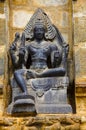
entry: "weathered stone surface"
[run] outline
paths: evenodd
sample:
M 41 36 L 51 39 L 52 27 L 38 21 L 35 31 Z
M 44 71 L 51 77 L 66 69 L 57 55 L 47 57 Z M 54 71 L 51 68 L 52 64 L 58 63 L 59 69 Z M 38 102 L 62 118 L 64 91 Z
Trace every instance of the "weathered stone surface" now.
M 77 0 L 77 1 L 73 3 L 73 7 L 75 7 L 73 9 L 74 13 L 78 13 L 76 12 L 82 13 L 86 11 L 86 0 Z
M 35 5 L 44 6 L 54 6 L 63 5 L 67 4 L 69 0 L 46 0 L 48 1 L 44 0 L 38 0 L 40 1 L 36 0 L 30 0 L 32 1 L 26 0 L 12 0 L 12 2 L 11 3 L 16 5 L 23 4 L 24 5 L 25 4 L 34 3 Z
M 86 41 L 86 32 L 85 34 L 86 30 L 86 1 L 85 0 L 81 1 L 83 0 L 76 0 L 78 1 L 74 2 L 73 7 L 73 11 L 74 11 L 73 15 L 74 19 L 74 43 L 78 44 L 80 42 Z
M 6 30 L 5 22 L 4 15 L 1 14 L 0 17 L 0 45 L 7 43 L 6 42 L 6 37 L 3 37 L 6 35 L 6 31 L 5 28 Z
M 57 129 L 61 130 L 59 129 L 63 130 L 67 129 L 74 130 L 80 130 L 80 124 L 81 118 L 77 116 L 68 116 L 60 115 L 50 116 L 46 115 L 48 116 L 41 115 L 43 116 L 34 117 L 24 118 L 26 117 L 21 118 L 17 119 L 19 118 L 6 118 L 4 117 L 0 119 L 0 129 L 3 130 L 17 130 L 15 129 L 22 130 L 20 129 L 25 130 L 40 130 L 38 129 L 43 130 L 59 130 Z
M 4 56 L 5 58 L 5 45 L 1 45 L 3 46 L 0 46 L 0 75 L 4 75 L 5 65 L 4 66 L 5 61 Z M 1 78 L 1 82 L 2 82 L 2 76 Z M 2 84 L 3 83 L 1 83 L 1 84 Z
M 76 108 L 77 114 L 82 114 L 86 113 L 86 102 L 85 104 L 86 100 L 86 94 L 84 97 L 83 94 L 79 96 L 77 93 L 76 98 Z
M 75 78 L 76 92 L 75 90 L 76 94 L 75 93 L 76 97 L 76 112 L 80 114 L 82 114 L 86 113 L 86 104 L 85 106 L 86 102 L 86 0 L 78 0 L 74 2 L 73 3 L 73 10 L 74 14 L 73 12 L 74 22 L 74 43 L 77 45 L 74 47 L 75 65 Z M 82 130 L 86 129 L 84 126 L 81 126 L 81 129 L 84 129 Z
M 32 15 L 33 14 L 29 12 L 29 14 L 27 11 L 23 10 L 19 10 L 17 11 L 13 11 L 13 27 L 20 28 L 24 28 L 31 17 Z
M 4 73 L 4 58 L 2 59 L 0 59 L 0 75 L 3 75 Z
M 78 114 L 82 114 L 86 113 L 86 76 L 82 76 L 84 77 L 76 77 L 76 111 Z
M 69 40 L 67 32 L 66 33 L 62 33 L 62 35 L 65 41 L 68 43 Z
M 4 67 L 5 69 L 4 64 L 4 60 L 5 62 L 4 58 L 4 54 L 5 50 L 4 52 L 5 49 L 6 39 L 5 35 L 6 37 L 6 28 L 5 24 L 6 26 L 5 21 L 6 23 L 5 19 L 4 8 L 4 2 L 0 2 L 0 118 L 3 114 L 4 106 L 3 98 L 3 94 L 2 96 L 3 92 L 4 80 Z
M 42 6 L 40 5 L 45 6 L 53 6 L 64 5 L 68 3 L 68 0 L 38 0 L 40 1 L 36 0 L 33 0 L 34 3 L 39 5 Z
M 51 103 L 53 104 L 37 104 L 36 108 L 37 112 L 38 113 L 43 114 L 47 113 L 45 114 L 52 114 L 50 113 L 54 114 L 58 113 L 59 114 L 68 114 L 72 113 L 72 109 L 70 105 L 68 104 L 63 105 L 65 104 L 59 104 L 61 103 L 57 104 Z
M 75 74 L 78 78 L 78 76 L 82 77 L 86 75 L 86 65 L 85 64 L 86 58 L 85 54 L 86 56 L 86 42 L 81 42 L 83 43 L 79 43 L 79 45 L 75 46 L 75 69 L 76 73 Z
M 79 44 L 79 42 L 85 42 L 86 40 L 86 32 L 85 34 L 86 30 L 86 18 L 83 14 L 80 16 L 77 15 L 77 13 L 75 17 L 74 15 L 74 40 L 75 44 Z
M 4 12 L 4 3 L 1 3 L 0 1 L 0 13 L 3 14 Z
M 13 19 L 11 25 L 12 27 L 19 28 L 24 28 L 31 17 L 33 13 L 33 10 L 30 11 L 22 9 L 17 9 L 16 11 L 16 8 L 13 12 Z M 47 13 L 49 17 L 51 17 L 52 20 L 54 24 L 59 26 L 61 28 L 68 28 L 69 24 L 69 13 L 67 11 L 63 12 L 62 9 L 60 12 L 58 9 L 57 17 L 55 17 L 57 11 L 55 8 L 54 10 L 54 14 L 53 11 L 53 7 L 52 10 L 48 11 L 50 10 L 47 10 Z M 64 30 L 66 31 L 69 29 Z M 56 18 L 60 17 L 59 18 L 59 19 Z
M 12 0 L 11 3 L 12 4 L 18 5 L 23 4 L 27 4 L 27 0 Z
M 1 94 L 0 97 L 0 117 L 3 116 L 4 104 L 3 100 L 3 96 Z
M 85 64 L 86 58 L 85 54 L 86 56 L 86 42 L 81 42 L 83 43 L 78 43 L 77 47 L 76 45 L 75 48 L 75 79 L 76 91 L 76 95 L 75 93 L 76 97 L 76 111 L 77 113 L 81 113 L 82 114 L 86 112 L 86 104 L 85 106 L 86 102 L 86 65 Z

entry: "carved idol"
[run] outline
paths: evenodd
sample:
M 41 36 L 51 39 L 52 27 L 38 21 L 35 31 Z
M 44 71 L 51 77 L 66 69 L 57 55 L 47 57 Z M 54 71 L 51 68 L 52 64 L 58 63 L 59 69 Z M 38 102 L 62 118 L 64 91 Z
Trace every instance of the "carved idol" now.
M 11 80 L 12 91 L 14 91 L 14 87 L 15 88 L 17 92 L 17 94 L 13 94 L 12 99 L 12 103 L 8 108 L 8 112 L 13 113 L 20 113 L 24 112 L 33 113 L 68 113 L 72 112 L 72 108 L 71 107 L 67 102 L 67 88 L 69 80 L 68 81 L 67 72 L 67 63 L 68 47 L 69 49 L 68 44 L 64 43 L 62 38 L 59 32 L 51 23 L 51 22 L 46 14 L 40 9 L 38 9 L 34 14 L 25 28 L 24 32 L 23 32 L 21 37 L 19 33 L 16 33 L 14 41 L 10 47 L 10 53 L 12 60 L 12 61 L 14 68 L 13 77 Z M 58 34 L 60 38 L 56 38 Z M 20 89 L 18 93 L 17 89 Z

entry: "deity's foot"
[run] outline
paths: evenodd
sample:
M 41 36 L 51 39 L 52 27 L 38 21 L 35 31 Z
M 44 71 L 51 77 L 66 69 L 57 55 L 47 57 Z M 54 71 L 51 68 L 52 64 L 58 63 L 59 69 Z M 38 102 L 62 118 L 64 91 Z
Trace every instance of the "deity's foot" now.
M 31 70 L 28 70 L 26 75 L 27 79 L 36 78 L 40 77 L 39 73 L 36 72 Z
M 15 97 L 22 96 L 28 95 L 28 92 L 23 92 L 19 94 Z
M 16 100 L 25 99 L 30 99 L 34 101 L 35 103 L 35 99 L 34 96 L 30 95 L 27 93 L 22 93 L 20 94 L 15 97 L 14 98 L 14 102 L 18 101 Z
M 22 93 L 20 94 L 22 95 L 28 95 L 28 92 L 24 92 Z

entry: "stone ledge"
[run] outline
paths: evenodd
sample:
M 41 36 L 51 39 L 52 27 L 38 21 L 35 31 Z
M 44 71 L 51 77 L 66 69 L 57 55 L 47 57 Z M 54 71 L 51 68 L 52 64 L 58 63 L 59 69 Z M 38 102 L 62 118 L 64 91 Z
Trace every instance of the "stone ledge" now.
M 43 130 L 67 130 L 65 129 L 70 130 L 68 129 L 73 130 L 80 130 L 81 120 L 82 122 L 82 123 L 86 121 L 86 117 L 83 116 L 83 118 L 79 117 L 81 116 L 75 115 L 61 115 L 63 114 L 59 115 L 55 114 L 56 115 L 47 115 L 41 114 L 43 115 L 39 115 L 35 117 L 22 117 L 18 118 L 12 117 L 1 117 L 0 120 L 0 129 L 2 129 L 3 130 L 6 126 L 6 129 L 4 130 L 12 130 L 10 129 L 17 130 L 15 129 L 22 130 L 20 129 L 25 130 L 40 130 L 38 129 Z
M 76 88 L 76 96 L 82 96 L 82 97 L 86 96 L 86 86 L 82 87 L 83 86 L 79 86 L 77 87 Z
M 80 77 L 76 78 L 75 84 L 76 88 L 75 87 L 76 91 L 76 96 L 79 97 L 86 97 L 86 76 L 82 76 L 80 79 Z

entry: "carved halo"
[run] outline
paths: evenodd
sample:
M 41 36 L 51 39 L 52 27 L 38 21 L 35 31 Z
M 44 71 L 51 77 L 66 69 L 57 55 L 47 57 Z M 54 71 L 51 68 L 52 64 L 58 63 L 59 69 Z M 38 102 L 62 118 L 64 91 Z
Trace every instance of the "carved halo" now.
M 40 25 L 44 26 L 45 29 L 46 27 L 45 37 L 47 40 L 51 40 L 55 38 L 56 34 L 56 31 L 51 22 L 47 15 L 42 9 L 38 8 L 31 18 L 27 25 L 26 26 L 24 30 L 25 36 L 26 38 L 31 39 L 34 37 L 33 32 L 34 27 L 37 25 L 42 26 Z

